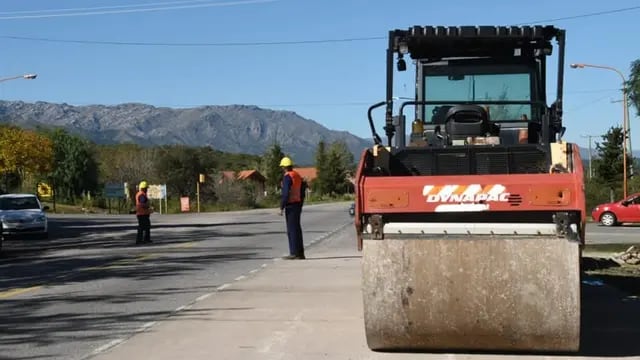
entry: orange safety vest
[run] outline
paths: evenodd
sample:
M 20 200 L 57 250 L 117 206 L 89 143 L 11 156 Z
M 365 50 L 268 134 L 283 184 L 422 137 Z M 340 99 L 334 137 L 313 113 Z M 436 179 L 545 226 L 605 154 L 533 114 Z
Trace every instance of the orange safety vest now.
M 135 198 L 136 202 L 136 215 L 149 215 L 150 211 L 148 207 L 148 202 L 149 200 L 147 196 L 144 192 L 140 191 L 138 191 Z M 141 195 L 147 197 L 147 201 L 146 203 L 147 207 L 144 207 L 142 202 L 140 200 Z
M 288 203 L 297 203 L 301 202 L 302 177 L 295 171 L 291 170 L 286 172 L 285 175 L 287 175 L 292 179 L 292 184 L 288 194 Z

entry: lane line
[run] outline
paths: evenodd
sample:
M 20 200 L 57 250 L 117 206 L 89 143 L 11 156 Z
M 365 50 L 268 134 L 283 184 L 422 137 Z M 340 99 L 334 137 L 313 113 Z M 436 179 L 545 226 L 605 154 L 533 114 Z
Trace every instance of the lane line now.
M 212 293 L 206 293 L 208 294 L 204 294 L 195 299 L 196 302 L 198 302 L 206 299 L 212 295 Z
M 140 332 L 144 331 L 149 328 L 153 326 L 158 322 L 156 321 L 150 321 L 152 322 L 148 322 L 142 325 L 136 332 Z
M 33 291 L 41 289 L 44 285 L 35 285 L 37 286 L 33 286 L 24 288 L 18 288 L 4 291 L 0 292 L 0 299 L 3 299 L 8 298 L 22 294 Z
M 124 338 L 120 338 L 110 341 L 110 342 L 99 347 L 94 350 L 90 355 L 93 356 L 100 354 L 106 351 L 111 348 L 116 346 L 121 343 L 125 340 Z
M 222 285 L 217 287 L 216 290 L 223 290 L 229 287 L 231 285 L 228 283 L 226 283 Z

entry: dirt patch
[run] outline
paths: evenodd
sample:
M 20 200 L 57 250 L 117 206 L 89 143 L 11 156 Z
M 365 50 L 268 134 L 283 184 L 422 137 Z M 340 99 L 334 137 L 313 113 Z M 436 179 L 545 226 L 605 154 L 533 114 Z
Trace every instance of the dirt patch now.
M 626 293 L 631 296 L 640 296 L 640 266 L 636 265 L 622 265 L 610 258 L 583 257 L 582 262 L 582 269 L 584 273 L 600 280 L 608 285 L 612 286 Z

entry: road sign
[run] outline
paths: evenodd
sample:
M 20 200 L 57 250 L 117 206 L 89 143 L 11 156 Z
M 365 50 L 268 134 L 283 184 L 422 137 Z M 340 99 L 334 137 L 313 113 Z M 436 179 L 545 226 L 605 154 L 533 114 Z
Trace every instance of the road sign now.
M 43 198 L 51 198 L 53 195 L 53 191 L 51 187 L 47 184 L 45 183 L 39 183 L 37 186 L 37 191 L 39 196 Z
M 181 211 L 183 212 L 187 212 L 190 210 L 189 197 L 181 197 L 180 199 L 181 207 Z
M 147 193 L 147 196 L 151 199 L 165 199 L 166 197 L 166 185 L 149 185 Z
M 104 192 L 104 196 L 107 198 L 126 198 L 125 187 L 122 183 L 110 183 L 105 185 Z

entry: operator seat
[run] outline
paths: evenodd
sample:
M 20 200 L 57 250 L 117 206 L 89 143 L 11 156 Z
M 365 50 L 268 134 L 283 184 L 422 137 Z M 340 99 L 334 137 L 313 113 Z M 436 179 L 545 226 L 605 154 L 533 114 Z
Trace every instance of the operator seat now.
M 488 135 L 491 131 L 491 127 L 489 122 L 487 110 L 484 107 L 476 105 L 455 105 L 448 110 L 446 116 L 445 130 L 450 142 L 457 140 L 465 140 L 469 137 L 483 137 Z

